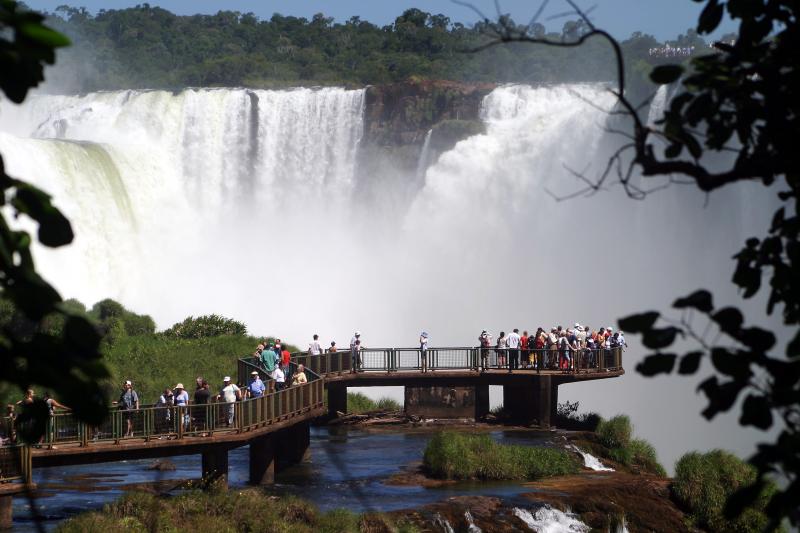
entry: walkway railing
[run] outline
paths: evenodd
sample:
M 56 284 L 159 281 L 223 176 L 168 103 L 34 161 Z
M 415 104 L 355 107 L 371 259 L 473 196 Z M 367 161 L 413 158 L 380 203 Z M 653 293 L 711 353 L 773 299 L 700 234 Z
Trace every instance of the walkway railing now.
M 570 373 L 586 373 L 622 370 L 623 348 L 616 347 L 608 349 L 553 350 L 549 349 L 519 350 L 518 365 L 515 369 L 540 372 L 547 371 Z M 427 370 L 459 370 L 482 371 L 502 369 L 509 370 L 512 363 L 512 351 L 505 349 L 468 347 L 436 347 L 427 349 Z M 422 351 L 418 348 L 366 348 L 359 351 L 355 364 L 359 371 L 374 372 L 422 371 Z M 300 364 L 322 376 L 353 371 L 353 354 L 349 351 L 336 351 L 313 356 L 304 352 L 292 353 L 292 362 Z
M 292 418 L 315 408 L 323 406 L 323 379 L 308 370 L 309 383 L 288 387 L 277 392 L 271 384 L 264 396 L 228 403 L 221 401 L 200 405 L 178 406 L 150 406 L 132 410 L 110 409 L 106 419 L 100 426 L 90 426 L 78 420 L 74 413 L 67 411 L 57 412 L 49 418 L 45 435 L 35 447 L 54 448 L 63 445 L 90 446 L 100 444 L 122 444 L 142 440 L 146 441 L 209 437 L 217 435 L 250 431 Z M 30 451 L 27 446 L 11 445 L 0 447 L 0 482 L 20 480 L 29 475 L 21 465 L 26 460 L 30 463 Z M 240 375 L 243 367 L 247 368 L 247 362 L 239 361 Z M 11 421 L 5 418 L 4 422 L 11 427 Z

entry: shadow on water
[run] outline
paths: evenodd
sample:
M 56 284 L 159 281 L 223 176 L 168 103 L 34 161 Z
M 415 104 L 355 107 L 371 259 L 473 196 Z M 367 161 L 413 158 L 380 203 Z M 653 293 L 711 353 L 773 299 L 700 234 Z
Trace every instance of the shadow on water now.
M 313 502 L 322 510 L 346 508 L 356 512 L 393 510 L 418 507 L 454 496 L 477 494 L 510 498 L 533 489 L 514 482 L 461 482 L 434 488 L 391 485 L 384 483 L 388 478 L 420 462 L 427 443 L 435 431 L 398 429 L 374 432 L 352 427 L 321 427 L 311 429 L 311 462 L 290 466 L 278 474 L 275 485 L 267 490 L 276 494 L 293 494 Z M 163 488 L 173 482 L 176 487 L 184 480 L 198 478 L 201 468 L 199 456 L 171 457 L 176 469 L 167 472 L 147 470 L 154 460 L 127 461 L 107 464 L 44 468 L 35 470 L 35 481 L 39 487 L 36 504 L 47 530 L 53 530 L 59 522 L 81 512 L 100 509 L 134 487 L 157 483 Z M 550 446 L 554 434 L 526 430 L 498 430 L 489 433 L 499 443 Z M 229 452 L 229 483 L 233 486 L 247 486 L 249 452 L 245 447 Z M 37 530 L 28 502 L 22 497 L 14 500 L 14 531 L 29 532 Z

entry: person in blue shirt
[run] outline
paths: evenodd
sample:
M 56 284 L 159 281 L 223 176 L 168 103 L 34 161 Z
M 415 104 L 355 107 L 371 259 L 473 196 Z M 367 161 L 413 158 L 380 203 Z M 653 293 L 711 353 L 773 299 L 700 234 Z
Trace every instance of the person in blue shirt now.
M 266 389 L 265 385 L 261 379 L 257 371 L 253 371 L 251 374 L 251 380 L 248 386 L 248 389 L 250 398 L 258 398 L 263 396 Z

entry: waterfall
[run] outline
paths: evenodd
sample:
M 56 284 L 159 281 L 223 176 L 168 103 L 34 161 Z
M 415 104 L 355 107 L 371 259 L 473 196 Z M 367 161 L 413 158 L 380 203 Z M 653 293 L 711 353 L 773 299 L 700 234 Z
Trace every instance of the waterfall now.
M 587 532 L 591 529 L 573 514 L 568 512 L 567 513 L 552 508 L 548 505 L 545 505 L 540 508 L 533 511 L 516 507 L 512 510 L 512 514 L 520 519 L 531 531 L 539 533 L 582 533 Z
M 574 452 L 579 454 L 583 458 L 585 467 L 594 471 L 614 471 L 614 469 L 607 467 L 597 458 L 591 454 L 585 452 L 576 446 L 574 445 L 567 445 L 566 448 Z
M 647 121 L 648 126 L 654 126 L 656 121 L 662 119 L 668 99 L 669 85 L 660 85 L 651 102 L 649 109 Z
M 425 136 L 418 161 L 416 175 L 418 180 L 422 181 L 429 164 L 430 143 L 433 131 L 433 129 L 429 129 Z

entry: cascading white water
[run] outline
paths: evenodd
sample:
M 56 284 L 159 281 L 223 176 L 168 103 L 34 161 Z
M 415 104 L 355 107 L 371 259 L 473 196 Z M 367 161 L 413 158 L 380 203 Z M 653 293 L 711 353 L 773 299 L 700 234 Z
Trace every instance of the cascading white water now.
M 594 471 L 614 471 L 614 469 L 607 467 L 596 457 L 582 450 L 574 445 L 569 445 L 565 447 L 579 454 L 583 458 L 585 467 Z
M 356 153 L 363 130 L 364 92 L 337 88 L 260 91 L 240 89 L 190 89 L 177 94 L 160 91 L 131 91 L 31 98 L 23 107 L 0 106 L 0 149 L 10 173 L 37 183 L 53 194 L 76 228 L 75 244 L 57 251 L 35 250 L 42 272 L 68 297 L 77 297 L 89 304 L 103 297 L 115 297 L 137 311 L 151 313 L 162 328 L 191 314 L 219 313 L 243 320 L 255 334 L 277 334 L 300 345 L 313 333 L 341 342 L 360 328 L 365 346 L 413 344 L 420 330 L 430 331 L 440 345 L 472 344 L 480 330 L 525 329 L 576 322 L 600 328 L 631 312 L 669 303 L 679 294 L 704 286 L 713 290 L 728 286 L 729 272 L 719 272 L 760 218 L 764 203 L 756 188 L 722 190 L 707 207 L 695 190 L 673 188 L 638 203 L 627 198 L 617 189 L 563 202 L 553 199 L 587 186 L 568 169 L 594 179 L 621 141 L 603 131 L 613 98 L 602 85 L 575 85 L 543 87 L 507 86 L 497 88 L 482 102 L 486 133 L 463 140 L 432 164 L 409 204 L 390 192 L 381 195 L 380 175 L 358 175 Z M 631 372 L 621 381 L 562 386 L 560 393 L 606 415 L 628 412 L 642 435 L 655 441 L 667 465 L 683 448 L 730 446 L 729 432 L 709 437 L 703 420 L 690 421 L 678 414 L 700 410 L 691 382 L 644 381 Z M 664 454 L 676 434 L 663 428 L 686 426 L 686 439 Z M 378 194 L 363 195 L 361 186 L 368 181 Z M 652 418 L 654 405 L 670 405 Z M 749 452 L 750 441 L 740 446 L 743 456 Z M 653 402 L 628 402 L 639 395 Z
M 587 532 L 591 529 L 571 513 L 566 513 L 546 505 L 538 509 L 531 511 L 520 508 L 513 508 L 512 513 L 525 523 L 529 530 L 538 533 L 582 533 Z
M 418 159 L 416 175 L 419 180 L 423 180 L 425 172 L 427 169 L 429 164 L 430 150 L 430 143 L 433 131 L 433 129 L 429 129 L 426 134 L 424 140 L 420 153 L 420 155 Z
M 647 126 L 654 126 L 656 121 L 662 118 L 667 104 L 669 89 L 669 85 L 660 85 L 650 104 L 648 113 Z

